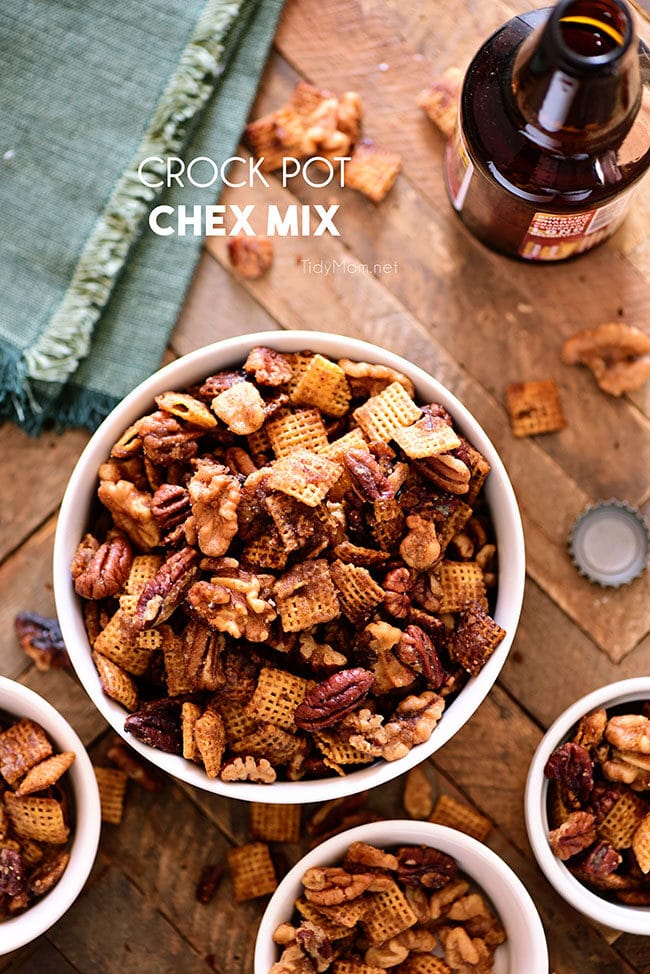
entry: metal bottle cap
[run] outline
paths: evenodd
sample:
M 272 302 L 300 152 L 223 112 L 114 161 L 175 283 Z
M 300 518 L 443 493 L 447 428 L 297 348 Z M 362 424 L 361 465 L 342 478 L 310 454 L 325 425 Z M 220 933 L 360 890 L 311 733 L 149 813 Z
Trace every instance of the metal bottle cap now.
M 603 586 L 617 587 L 629 583 L 644 571 L 647 563 L 650 546 L 650 529 L 640 512 L 624 502 L 613 499 L 601 502 L 588 508 L 580 515 L 573 528 L 569 541 L 570 554 L 578 570 L 590 580 Z

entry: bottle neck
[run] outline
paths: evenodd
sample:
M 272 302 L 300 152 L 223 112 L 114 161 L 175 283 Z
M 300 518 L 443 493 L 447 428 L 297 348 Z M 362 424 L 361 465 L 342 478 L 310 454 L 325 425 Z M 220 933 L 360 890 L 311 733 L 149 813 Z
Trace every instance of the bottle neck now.
M 630 11 L 622 0 L 560 0 L 543 25 L 526 38 L 516 55 L 512 77 L 513 94 L 528 137 L 547 149 L 568 153 L 573 151 L 588 152 L 618 144 L 632 125 L 640 104 L 641 84 L 638 57 L 638 44 Z

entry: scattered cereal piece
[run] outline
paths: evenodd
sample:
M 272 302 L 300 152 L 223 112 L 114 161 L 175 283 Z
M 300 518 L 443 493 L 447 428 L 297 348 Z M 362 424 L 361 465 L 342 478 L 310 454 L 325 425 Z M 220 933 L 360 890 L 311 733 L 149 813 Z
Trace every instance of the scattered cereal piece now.
M 347 165 L 345 172 L 345 185 L 357 190 L 374 202 L 379 203 L 384 199 L 392 187 L 402 167 L 401 157 L 396 153 L 379 147 L 368 138 L 355 145 L 351 158 Z
M 268 846 L 261 842 L 254 842 L 228 851 L 227 856 L 228 865 L 232 878 L 235 896 L 238 903 L 272 893 L 277 888 L 277 881 Z
M 430 781 L 423 767 L 419 765 L 410 770 L 406 775 L 402 803 L 405 810 L 410 818 L 424 820 L 428 819 L 433 809 L 433 793 Z
M 552 380 L 542 380 L 511 384 L 506 387 L 506 402 L 513 434 L 518 437 L 533 436 L 561 430 L 566 426 L 556 383 Z
M 640 389 L 650 377 L 650 337 L 639 329 L 621 322 L 600 324 L 595 328 L 577 332 L 565 341 L 562 350 L 562 361 L 569 365 L 582 364 L 590 368 L 600 389 L 610 395 L 617 396 Z
M 443 794 L 439 798 L 431 815 L 429 821 L 457 829 L 483 842 L 489 833 L 492 827 L 490 820 L 469 806 L 456 800 L 451 796 Z
M 101 813 L 102 820 L 111 824 L 119 824 L 122 819 L 125 792 L 128 780 L 126 774 L 121 770 L 95 766 L 94 770 L 100 795 Z
M 301 806 L 254 802 L 250 804 L 249 828 L 252 838 L 266 841 L 283 842 L 299 842 L 300 834 Z
M 230 263 L 237 272 L 248 279 L 257 279 L 263 276 L 271 267 L 273 263 L 273 243 L 265 237 L 241 235 L 229 238 L 227 246 Z
M 418 106 L 424 110 L 430 119 L 447 139 L 453 135 L 456 125 L 458 114 L 458 108 L 463 81 L 463 72 L 453 65 L 439 76 L 435 78 L 429 88 L 422 91 L 418 99 Z

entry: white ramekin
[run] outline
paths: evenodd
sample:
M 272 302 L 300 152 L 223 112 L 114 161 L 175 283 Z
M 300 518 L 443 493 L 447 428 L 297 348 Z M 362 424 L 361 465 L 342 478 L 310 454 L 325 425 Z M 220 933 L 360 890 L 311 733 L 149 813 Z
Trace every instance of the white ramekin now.
M 40 724 L 51 740 L 55 751 L 72 751 L 77 756 L 66 774 L 72 791 L 74 816 L 71 832 L 70 860 L 59 882 L 25 912 L 0 923 L 0 954 L 5 954 L 22 947 L 48 930 L 70 907 L 84 886 L 94 862 L 99 840 L 101 820 L 99 795 L 94 771 L 87 753 L 80 739 L 70 725 L 54 707 L 32 690 L 10 679 L 0 677 L 0 711 L 15 719 L 28 718 Z
M 533 757 L 528 774 L 525 793 L 525 814 L 528 837 L 539 865 L 548 880 L 560 895 L 575 908 L 588 917 L 611 928 L 633 934 L 650 936 L 650 907 L 639 907 L 611 902 L 586 887 L 571 873 L 564 862 L 554 855 L 548 843 L 549 825 L 547 810 L 548 781 L 544 776 L 544 768 L 552 752 L 568 739 L 571 731 L 583 716 L 602 707 L 608 709 L 627 703 L 633 704 L 650 700 L 650 677 L 638 677 L 603 686 L 579 699 L 559 716 L 543 737 Z
M 324 842 L 301 859 L 284 878 L 273 895 L 264 914 L 258 931 L 254 959 L 254 974 L 267 974 L 279 956 L 279 949 L 272 939 L 273 933 L 280 923 L 291 919 L 295 901 L 302 893 L 301 877 L 309 867 L 339 863 L 352 842 L 361 841 L 383 848 L 407 845 L 426 845 L 452 856 L 457 862 L 460 870 L 476 883 L 491 901 L 507 934 L 507 941 L 496 950 L 494 974 L 548 974 L 548 954 L 543 927 L 533 901 L 524 886 L 508 865 L 486 846 L 466 834 L 442 825 L 410 820 L 390 820 L 360 826 L 340 834 Z
M 180 779 L 205 790 L 243 800 L 282 803 L 314 802 L 352 794 L 393 779 L 429 756 L 453 736 L 472 715 L 494 684 L 510 650 L 519 618 L 525 581 L 525 558 L 522 525 L 514 492 L 498 453 L 472 414 L 438 381 L 407 360 L 371 344 L 346 337 L 310 331 L 278 331 L 239 336 L 198 349 L 168 365 L 141 384 L 115 408 L 90 439 L 71 476 L 61 506 L 55 539 L 53 572 L 57 613 L 68 653 L 84 688 L 107 721 L 128 743 L 153 764 Z M 96 490 L 98 469 L 108 456 L 111 447 L 129 425 L 153 408 L 153 397 L 167 390 L 181 390 L 216 371 L 241 365 L 255 345 L 268 345 L 284 353 L 309 349 L 336 358 L 344 357 L 384 364 L 407 374 L 415 384 L 417 398 L 423 402 L 438 401 L 451 413 L 458 428 L 492 465 L 485 489 L 496 535 L 499 561 L 498 588 L 495 619 L 508 633 L 477 677 L 472 678 L 447 709 L 429 741 L 414 747 L 408 755 L 393 763 L 380 761 L 340 778 L 271 784 L 225 783 L 218 778 L 210 780 L 202 769 L 186 760 L 142 744 L 124 731 L 125 710 L 103 693 L 92 659 L 83 621 L 80 600 L 75 594 L 70 575 L 70 564 L 78 543 L 85 531 Z

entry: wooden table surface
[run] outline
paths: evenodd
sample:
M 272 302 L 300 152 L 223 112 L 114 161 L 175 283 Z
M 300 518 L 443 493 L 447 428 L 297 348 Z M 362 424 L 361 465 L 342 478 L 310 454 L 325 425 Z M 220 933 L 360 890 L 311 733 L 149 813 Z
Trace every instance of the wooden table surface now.
M 403 171 L 387 200 L 377 207 L 351 190 L 317 191 L 301 187 L 227 191 L 224 202 L 338 201 L 340 237 L 277 240 L 275 268 L 257 283 L 242 282 L 229 269 L 224 242 L 216 238 L 203 254 L 167 353 L 172 358 L 218 338 L 265 329 L 313 328 L 366 338 L 413 359 L 453 390 L 477 416 L 503 457 L 519 499 L 526 536 L 528 573 L 523 614 L 513 649 L 493 691 L 465 727 L 426 764 L 437 792 L 453 793 L 486 814 L 495 825 L 487 841 L 517 872 L 535 899 L 544 922 L 555 974 L 650 972 L 650 940 L 595 927 L 566 905 L 539 874 L 528 844 L 523 819 L 523 789 L 529 761 L 544 730 L 565 707 L 587 691 L 612 681 L 650 672 L 650 573 L 621 590 L 599 589 L 578 576 L 566 553 L 567 534 L 578 513 L 593 500 L 618 496 L 649 511 L 650 388 L 617 401 L 600 393 L 588 371 L 560 364 L 562 339 L 578 328 L 618 319 L 648 328 L 650 183 L 641 192 L 634 212 L 612 241 L 576 262 L 542 269 L 492 254 L 470 238 L 449 208 L 442 182 L 442 140 L 416 105 L 417 95 L 433 76 L 451 65 L 464 66 L 479 43 L 506 19 L 532 6 L 527 0 L 289 0 L 252 117 L 283 103 L 299 77 L 335 90 L 358 89 L 365 105 L 364 132 L 403 156 Z M 247 806 L 205 794 L 169 780 L 162 794 L 152 796 L 130 783 L 123 824 L 104 827 L 99 854 L 86 888 L 65 917 L 30 947 L 0 960 L 0 969 L 17 972 L 101 974 L 249 973 L 263 901 L 236 906 L 227 877 L 209 907 L 195 902 L 195 885 L 203 863 L 222 860 L 229 846 L 246 840 Z M 72 722 L 99 763 L 112 735 L 71 673 L 35 671 L 13 638 L 13 618 L 22 609 L 54 615 L 50 559 L 57 509 L 70 471 L 87 437 L 82 431 L 30 439 L 9 423 L 1 428 L 3 515 L 0 521 L 0 672 L 30 685 L 57 705 Z M 562 432 L 533 439 L 513 439 L 507 423 L 503 390 L 508 381 L 555 378 L 569 424 Z M 369 804 L 382 815 L 401 815 L 402 780 L 373 792 Z M 320 261 L 340 261 L 335 274 L 308 272 Z M 284 849 L 286 863 L 300 855 L 298 846 Z M 374 264 L 393 265 L 392 272 L 372 274 Z

